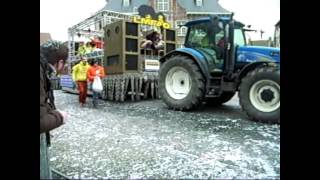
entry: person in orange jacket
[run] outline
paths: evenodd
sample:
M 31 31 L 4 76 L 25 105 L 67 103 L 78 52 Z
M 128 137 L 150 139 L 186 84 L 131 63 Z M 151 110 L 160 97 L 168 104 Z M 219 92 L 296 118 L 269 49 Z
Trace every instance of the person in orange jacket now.
M 98 64 L 98 60 L 94 60 L 93 63 L 93 65 L 88 69 L 87 73 L 88 81 L 91 83 L 90 86 L 93 93 L 93 106 L 95 107 L 97 106 L 97 102 L 99 94 L 99 93 L 93 91 L 92 89 L 92 85 L 95 77 L 97 76 L 101 78 L 105 77 L 105 72 L 103 67 Z

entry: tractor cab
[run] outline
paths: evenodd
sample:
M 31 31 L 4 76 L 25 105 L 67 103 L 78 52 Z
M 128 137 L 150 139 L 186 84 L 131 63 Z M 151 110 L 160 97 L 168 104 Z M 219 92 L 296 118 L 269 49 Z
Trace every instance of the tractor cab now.
M 210 17 L 188 22 L 184 25 L 188 27 L 188 30 L 185 42 L 185 47 L 197 50 L 200 54 L 206 58 L 209 66 L 209 71 L 212 76 L 221 76 L 223 72 L 227 73 L 227 71 L 234 61 L 234 57 L 233 55 L 235 46 L 242 46 L 246 45 L 245 37 L 242 29 L 244 25 L 239 22 L 235 22 L 229 18 Z

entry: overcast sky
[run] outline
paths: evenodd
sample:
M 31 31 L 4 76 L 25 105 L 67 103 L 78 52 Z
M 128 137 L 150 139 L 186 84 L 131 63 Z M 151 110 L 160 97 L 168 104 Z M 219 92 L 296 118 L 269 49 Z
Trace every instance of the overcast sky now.
M 68 28 L 82 21 L 90 16 L 97 11 L 104 7 L 105 3 L 105 0 L 40 0 L 40 32 L 46 32 L 50 33 L 53 39 L 64 41 L 68 40 L 67 31 Z M 265 39 L 270 36 L 272 37 L 274 32 L 274 26 L 280 19 L 280 0 L 219 0 L 219 4 L 226 9 L 235 13 L 234 18 L 246 24 L 251 24 L 253 29 L 263 30 L 266 32 L 262 38 Z M 252 39 L 260 39 L 260 33 L 254 33 L 250 35 Z
M 263 39 L 267 39 L 269 37 L 273 37 L 275 25 L 280 19 L 280 0 L 219 0 L 220 5 L 229 11 L 234 12 L 234 19 L 238 20 L 247 25 L 250 24 L 252 29 L 262 30 L 266 32 L 263 35 Z M 260 39 L 260 33 L 250 33 L 252 39 Z

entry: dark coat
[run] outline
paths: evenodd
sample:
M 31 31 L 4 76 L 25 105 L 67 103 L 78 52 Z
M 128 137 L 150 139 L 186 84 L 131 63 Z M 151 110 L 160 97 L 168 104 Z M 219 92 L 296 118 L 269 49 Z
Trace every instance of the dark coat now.
M 58 127 L 63 124 L 63 117 L 59 112 L 55 110 L 52 90 L 50 88 L 50 81 L 47 75 L 47 71 L 48 67 L 45 63 L 41 63 L 41 58 L 40 61 L 40 134 L 44 132 L 49 132 L 49 131 Z M 52 97 L 49 96 L 52 95 Z M 49 101 L 51 100 L 52 102 Z

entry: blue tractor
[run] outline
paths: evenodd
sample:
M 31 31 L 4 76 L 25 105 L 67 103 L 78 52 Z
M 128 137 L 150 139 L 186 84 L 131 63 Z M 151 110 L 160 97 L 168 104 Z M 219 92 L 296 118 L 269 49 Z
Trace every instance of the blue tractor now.
M 233 20 L 233 14 L 229 17 L 222 17 L 214 16 L 191 21 L 185 24 L 188 28 L 184 48 L 179 48 L 170 52 L 160 59 L 161 64 L 159 74 L 159 92 L 162 99 L 171 109 L 185 111 L 197 108 L 204 102 L 211 105 L 220 105 L 228 101 L 238 92 L 241 107 L 246 113 L 251 120 L 270 123 L 280 123 L 280 48 L 249 46 L 246 44 L 244 24 Z

